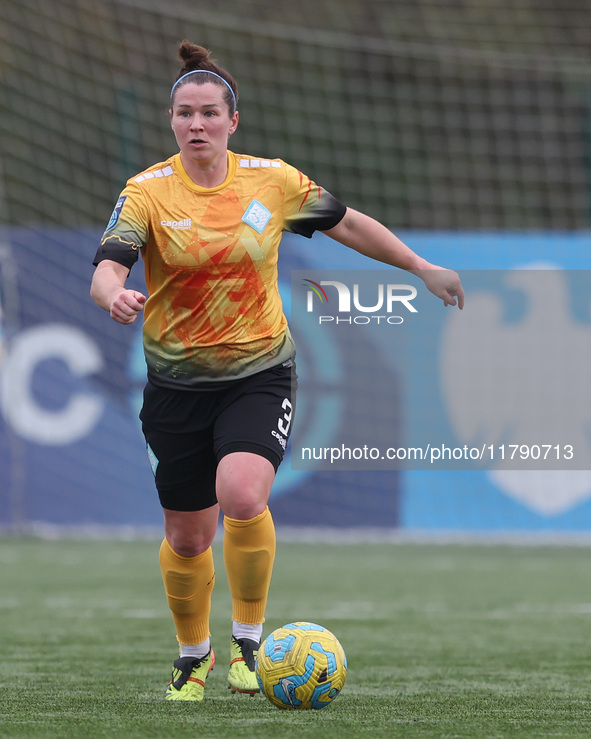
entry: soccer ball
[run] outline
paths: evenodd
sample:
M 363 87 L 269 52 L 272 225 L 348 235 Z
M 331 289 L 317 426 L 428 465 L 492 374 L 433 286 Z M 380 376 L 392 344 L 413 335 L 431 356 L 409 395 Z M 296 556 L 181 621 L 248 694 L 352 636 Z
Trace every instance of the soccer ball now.
M 272 632 L 263 642 L 259 650 L 256 666 L 256 674 L 261 691 L 271 703 L 280 708 L 289 709 L 321 709 L 330 704 L 343 688 L 347 673 L 347 662 L 345 653 L 337 638 L 327 629 L 317 624 L 306 622 L 294 622 L 286 625 Z

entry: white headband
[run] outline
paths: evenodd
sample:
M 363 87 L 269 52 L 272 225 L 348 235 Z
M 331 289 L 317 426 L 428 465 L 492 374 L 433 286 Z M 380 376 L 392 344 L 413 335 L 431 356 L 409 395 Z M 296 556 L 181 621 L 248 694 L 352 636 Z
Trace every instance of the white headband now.
M 181 76 L 174 84 L 171 90 L 170 96 L 171 101 L 175 90 L 181 81 L 188 77 L 190 75 L 198 73 L 206 73 L 214 76 L 221 80 L 227 87 L 231 93 L 234 105 L 234 109 L 237 110 L 237 101 L 236 96 L 232 88 L 228 82 L 224 78 L 218 74 L 212 71 L 203 69 L 196 69 L 198 70 L 193 70 Z

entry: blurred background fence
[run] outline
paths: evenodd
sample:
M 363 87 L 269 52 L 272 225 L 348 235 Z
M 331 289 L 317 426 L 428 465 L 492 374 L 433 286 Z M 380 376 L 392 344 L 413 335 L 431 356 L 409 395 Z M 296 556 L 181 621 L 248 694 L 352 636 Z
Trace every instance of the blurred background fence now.
M 298 3 L 238 0 L 5 0 L 0 8 L 2 93 L 2 217 L 7 224 L 46 223 L 64 225 L 102 224 L 124 180 L 148 164 L 166 158 L 174 145 L 166 114 L 168 95 L 176 70 L 177 41 L 186 37 L 207 46 L 239 80 L 241 124 L 232 146 L 267 157 L 282 156 L 354 205 L 397 229 L 580 229 L 589 226 L 591 203 L 591 65 L 589 3 L 570 0 L 303 0 Z
M 590 268 L 591 163 L 591 6 L 571 0 L 314 0 L 300 2 L 240 0 L 5 0 L 0 6 L 0 348 L 0 525 L 22 529 L 34 522 L 65 524 L 157 525 L 159 519 L 135 414 L 144 373 L 137 333 L 113 325 L 87 298 L 95 245 L 126 179 L 176 150 L 167 115 L 168 94 L 177 69 L 177 42 L 185 37 L 205 45 L 239 79 L 241 119 L 233 150 L 290 161 L 348 204 L 380 219 L 428 258 L 461 269 L 509 269 L 542 261 L 567 270 Z M 531 505 L 498 482 L 470 473 L 406 475 L 380 472 L 300 474 L 286 469 L 279 481 L 274 509 L 281 524 L 472 530 L 587 530 L 591 525 L 586 482 L 564 507 Z M 365 260 L 337 251 L 319 235 L 312 240 L 286 239 L 281 275 L 287 301 L 290 269 L 368 268 Z M 570 483 L 565 479 L 555 483 L 561 496 Z

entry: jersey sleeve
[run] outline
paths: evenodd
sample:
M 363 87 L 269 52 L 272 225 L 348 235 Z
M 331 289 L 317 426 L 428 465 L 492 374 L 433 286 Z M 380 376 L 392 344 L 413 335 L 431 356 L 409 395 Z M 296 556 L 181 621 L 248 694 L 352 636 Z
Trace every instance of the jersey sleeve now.
M 346 206 L 324 189 L 314 183 L 309 177 L 287 164 L 287 179 L 285 207 L 284 230 L 310 238 L 316 230 L 327 230 L 337 225 L 345 215 Z
M 149 231 L 149 216 L 144 196 L 138 184 L 130 180 L 118 199 L 106 229 L 102 237 L 93 262 L 95 266 L 100 262 L 106 259 L 120 263 L 130 269 L 138 259 L 140 249 L 147 243 Z

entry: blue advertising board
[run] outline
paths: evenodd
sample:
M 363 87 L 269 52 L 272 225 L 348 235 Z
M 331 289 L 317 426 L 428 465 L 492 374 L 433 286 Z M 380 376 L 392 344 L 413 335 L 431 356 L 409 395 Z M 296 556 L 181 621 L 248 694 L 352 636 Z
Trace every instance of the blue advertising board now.
M 137 415 L 145 378 L 140 325 L 117 325 L 89 299 L 89 287 L 98 231 L 9 228 L 0 231 L 0 526 L 20 528 L 33 524 L 151 527 L 161 525 L 161 515 Z M 553 378 L 564 367 L 584 366 L 590 323 L 586 282 L 575 274 L 591 267 L 591 236 L 583 234 L 479 234 L 413 233 L 398 235 L 428 260 L 465 272 L 466 306 L 462 314 L 421 291 L 417 299 L 437 317 L 429 331 L 412 332 L 404 351 L 382 331 L 328 332 L 313 327 L 302 331 L 296 315 L 291 317 L 298 349 L 299 398 L 295 424 L 308 447 L 329 448 L 360 435 L 382 415 L 390 444 L 397 444 L 410 432 L 413 411 L 425 418 L 442 418 L 441 432 L 450 447 L 461 447 L 474 440 L 458 391 L 485 372 L 486 364 L 477 364 L 487 345 L 462 353 L 462 365 L 454 371 L 453 349 L 462 339 L 455 326 L 456 315 L 488 317 L 490 323 L 484 334 L 527 344 L 529 322 L 549 308 L 554 321 L 547 356 L 539 359 Z M 430 468 L 408 465 L 398 469 L 360 464 L 346 469 L 319 463 L 303 466 L 291 457 L 298 451 L 293 443 L 275 482 L 271 506 L 278 526 L 355 527 L 441 531 L 587 531 L 591 529 L 591 473 L 585 460 L 584 468 L 538 469 L 533 464 L 518 469 Z M 291 277 L 314 279 L 322 271 L 326 281 L 343 269 L 356 276 L 381 266 L 317 233 L 311 240 L 286 234 L 280 254 L 280 286 L 287 315 L 296 310 Z M 572 411 L 573 437 L 585 443 L 591 427 L 591 403 L 586 404 L 580 374 L 571 370 L 564 380 L 566 404 L 579 393 L 581 413 Z M 546 300 L 535 301 L 523 288 L 503 282 L 512 271 L 544 268 L 553 276 Z M 491 418 L 498 424 L 500 414 L 478 401 L 480 437 L 498 445 Z M 132 269 L 129 285 L 143 289 L 142 267 Z M 416 278 L 391 269 L 397 283 L 416 285 Z M 356 393 L 352 377 L 368 388 L 369 394 Z M 570 344 L 553 347 L 557 336 L 568 337 Z M 573 360 L 561 366 L 556 358 L 565 355 Z M 475 380 L 474 398 L 480 398 Z

